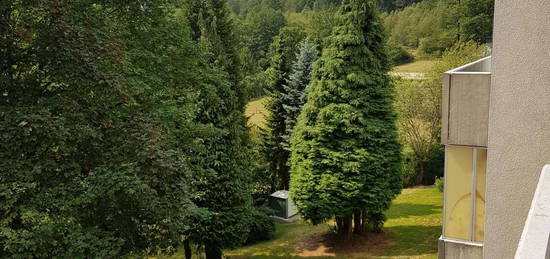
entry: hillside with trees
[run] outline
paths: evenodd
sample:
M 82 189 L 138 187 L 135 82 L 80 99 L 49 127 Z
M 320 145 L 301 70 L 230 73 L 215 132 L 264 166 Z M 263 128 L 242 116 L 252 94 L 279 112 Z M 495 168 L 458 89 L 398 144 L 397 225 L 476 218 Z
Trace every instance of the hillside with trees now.
M 178 0 L 109 1 L 99 0 L 14 0 L 0 4 L 0 144 L 0 241 L 1 258 L 109 258 L 169 255 L 182 250 L 185 257 L 223 258 L 225 250 L 274 238 L 275 227 L 267 201 L 271 192 L 288 189 L 305 221 L 315 224 L 335 221 L 335 230 L 344 240 L 382 231 L 387 210 L 404 185 L 432 184 L 441 174 L 441 149 L 439 145 L 440 75 L 445 70 L 489 54 L 486 42 L 491 37 L 493 0 Z M 416 60 L 435 62 L 419 79 L 401 79 L 392 72 L 392 67 Z M 263 112 L 258 125 L 251 124 L 244 112 L 250 102 Z

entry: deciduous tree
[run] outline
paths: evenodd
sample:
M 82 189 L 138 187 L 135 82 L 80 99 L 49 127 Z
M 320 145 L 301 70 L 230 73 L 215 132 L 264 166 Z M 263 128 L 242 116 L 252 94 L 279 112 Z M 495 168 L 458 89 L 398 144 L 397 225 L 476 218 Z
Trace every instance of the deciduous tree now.
M 193 93 L 201 83 L 200 55 L 190 37 L 187 25 L 174 20 L 164 1 L 121 2 L 117 1 L 57 1 L 53 0 L 23 1 L 5 1 L 0 6 L 0 56 L 0 143 L 0 216 L 0 255 L 18 258 L 49 257 L 53 258 L 120 257 L 128 253 L 143 254 L 161 252 L 173 252 L 180 243 L 181 231 L 187 228 L 186 216 L 192 210 L 186 181 L 191 171 L 189 151 L 199 147 L 191 141 L 195 135 L 196 97 Z

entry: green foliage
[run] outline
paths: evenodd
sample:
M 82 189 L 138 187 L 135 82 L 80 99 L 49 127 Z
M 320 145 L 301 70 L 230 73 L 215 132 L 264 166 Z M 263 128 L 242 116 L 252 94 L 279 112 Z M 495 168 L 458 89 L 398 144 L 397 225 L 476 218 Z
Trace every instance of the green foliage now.
M 244 114 L 245 98 L 243 88 L 240 83 L 241 64 L 237 50 L 236 39 L 233 33 L 233 24 L 230 18 L 225 1 L 210 0 L 206 1 L 188 0 L 185 5 L 188 9 L 187 17 L 195 33 L 194 37 L 205 49 L 208 54 L 211 67 L 220 77 L 210 78 L 212 85 L 205 87 L 200 93 L 198 107 L 198 122 L 213 129 L 211 134 L 197 140 L 203 143 L 204 149 L 199 151 L 192 161 L 197 171 L 192 179 L 192 200 L 198 208 L 190 217 L 193 224 L 188 231 L 190 237 L 195 243 L 204 244 L 207 258 L 219 258 L 223 247 L 233 247 L 245 241 L 249 229 L 251 206 L 251 177 L 250 144 Z
M 458 42 L 444 52 L 440 61 L 435 65 L 430 73 L 430 77 L 431 81 L 434 85 L 433 87 L 435 88 L 435 84 L 441 85 L 441 74 L 449 70 L 469 63 L 482 58 L 490 55 L 489 51 L 486 45 L 480 45 L 472 41 L 466 42 Z
M 201 70 L 202 57 L 190 39 L 187 25 L 173 18 L 164 1 L 128 2 L 94 1 L 13 1 L 2 5 L 0 24 L 1 45 L 0 76 L 0 142 L 7 148 L 0 150 L 0 253 L 5 257 L 43 258 L 119 257 L 127 253 L 172 252 L 179 245 L 182 231 L 187 228 L 186 216 L 192 209 L 186 179 L 191 175 L 190 152 L 201 146 L 191 141 L 200 131 L 194 124 L 196 95 L 191 93 L 204 83 L 201 76 L 210 74 L 209 70 Z
M 286 149 L 290 149 L 290 139 L 298 117 L 307 97 L 306 89 L 310 82 L 311 76 L 312 64 L 317 58 L 316 46 L 307 38 L 301 45 L 294 62 L 292 66 L 292 70 L 286 81 L 283 85 L 284 92 L 281 93 L 281 101 L 284 111 L 282 117 L 284 117 L 285 131 L 282 143 Z
M 253 244 L 262 241 L 268 240 L 272 238 L 274 234 L 275 230 L 275 224 L 273 220 L 269 215 L 273 213 L 270 208 L 264 207 L 258 207 L 253 209 L 252 218 L 249 234 L 247 239 L 246 244 Z
M 394 66 L 395 65 L 401 65 L 413 62 L 414 60 L 414 56 L 410 53 L 402 46 L 393 44 L 389 44 L 388 47 L 388 55 Z
M 494 9 L 494 0 L 463 0 L 460 4 L 462 5 L 460 18 L 461 32 L 464 36 L 461 40 L 467 41 L 472 40 L 480 44 L 485 44 L 488 38 L 492 38 L 493 19 Z
M 415 49 L 419 48 L 422 55 L 440 55 L 444 50 L 452 45 L 457 38 L 457 31 L 455 17 L 449 6 L 445 1 L 426 0 L 424 1 L 407 7 L 401 11 L 392 12 L 384 15 L 384 21 L 386 28 L 389 33 L 389 42 L 411 48 Z
M 337 13 L 338 7 L 333 6 L 323 10 L 304 12 L 307 17 L 307 22 L 304 27 L 304 29 L 309 38 L 321 49 L 328 45 L 327 41 L 332 32 L 333 28 L 337 25 L 337 17 L 335 14 Z
M 293 27 L 284 27 L 275 38 L 270 48 L 271 58 L 271 65 L 266 72 L 269 77 L 268 89 L 269 93 L 266 107 L 269 112 L 266 125 L 267 129 L 263 144 L 263 151 L 269 162 L 268 171 L 273 175 L 275 180 L 273 187 L 279 189 L 288 189 L 290 177 L 287 163 L 290 153 L 284 145 L 284 137 L 286 133 L 285 113 L 283 98 L 285 93 L 284 84 L 288 78 L 293 63 L 296 58 L 296 52 L 299 46 L 300 42 L 304 39 L 305 35 L 301 29 Z
M 418 48 L 419 55 L 425 56 L 429 56 L 440 57 L 445 50 L 452 45 L 455 40 L 456 36 L 448 33 L 441 33 L 441 34 L 429 36 L 430 37 L 422 38 L 420 41 Z
M 388 12 L 393 11 L 397 9 L 402 9 L 408 6 L 421 1 L 423 0 L 378 0 L 378 4 L 380 9 L 383 11 Z
M 405 161 L 403 165 L 404 173 L 404 185 L 411 186 L 422 184 L 432 184 L 434 177 L 442 175 L 443 159 L 443 151 L 440 144 L 441 124 L 441 74 L 451 69 L 474 61 L 488 55 L 486 47 L 472 42 L 459 42 L 444 52 L 441 60 L 437 62 L 429 73 L 427 80 L 407 80 L 395 79 L 396 91 L 396 97 L 394 101 L 394 105 L 398 115 L 397 123 L 401 142 L 408 150 L 405 154 Z
M 238 30 L 240 36 L 240 40 L 249 53 L 249 62 L 255 62 L 249 66 L 256 68 L 251 72 L 256 72 L 266 70 L 270 63 L 269 47 L 272 42 L 274 37 L 279 33 L 280 28 L 284 27 L 286 24 L 285 18 L 280 10 L 275 10 L 275 9 L 263 6 L 259 6 L 240 17 Z
M 407 148 L 403 149 L 403 150 L 401 166 L 401 170 L 403 182 L 403 186 L 406 187 L 412 187 L 417 185 L 417 173 L 418 163 L 416 157 L 415 159 L 414 152 L 413 153 L 411 149 L 405 149 Z
M 441 96 L 441 86 L 425 80 L 399 80 L 395 80 L 396 90 L 396 97 L 394 103 L 395 108 L 398 114 L 398 128 L 401 141 L 406 147 L 410 148 L 412 154 L 409 155 L 407 160 L 416 173 L 416 179 L 405 178 L 405 183 L 410 186 L 411 185 L 421 184 L 426 174 L 426 163 L 430 161 L 431 155 L 435 150 L 440 150 L 440 142 L 441 122 L 440 118 Z
M 435 182 L 436 188 L 437 188 L 439 192 L 443 192 L 444 190 L 444 178 L 442 177 L 437 177 L 435 178 Z
M 400 164 L 400 148 L 395 127 L 395 115 L 392 108 L 392 90 L 387 73 L 389 69 L 389 63 L 384 44 L 384 31 L 373 1 L 348 0 L 343 3 L 339 13 L 339 25 L 334 29 L 328 45 L 323 51 L 321 58 L 315 63 L 312 81 L 309 87 L 307 100 L 298 119 L 292 142 L 291 173 L 291 194 L 302 216 L 316 225 L 333 218 L 348 218 L 359 210 L 365 218 L 363 224 L 379 230 L 384 220 L 383 211 L 389 208 L 391 201 L 401 191 Z
M 400 11 L 394 11 L 384 15 L 384 22 L 389 35 L 389 41 L 409 48 L 418 49 L 420 55 L 433 56 L 440 56 L 448 48 L 458 41 L 464 41 L 473 40 L 480 44 L 485 43 L 487 39 L 492 35 L 492 25 L 494 0 L 485 0 L 481 1 L 473 0 L 452 0 L 448 1 L 432 0 L 424 0 L 424 1 L 411 5 Z

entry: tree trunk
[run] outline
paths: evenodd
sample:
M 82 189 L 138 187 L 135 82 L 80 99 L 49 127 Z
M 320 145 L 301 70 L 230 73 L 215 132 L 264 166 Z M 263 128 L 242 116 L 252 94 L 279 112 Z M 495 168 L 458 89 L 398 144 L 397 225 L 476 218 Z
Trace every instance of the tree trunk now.
M 422 185 L 425 172 L 425 164 L 424 162 L 420 162 L 419 161 L 418 166 L 419 171 L 416 178 L 416 184 L 418 185 Z
M 337 228 L 338 235 L 342 240 L 347 241 L 352 239 L 353 221 L 352 223 L 353 218 L 351 215 L 343 218 L 336 218 L 337 222 L 338 230 Z
M 222 251 L 220 247 L 211 243 L 206 243 L 205 246 L 205 251 L 206 259 L 221 259 L 222 257 Z
M 361 211 L 356 211 L 353 216 L 354 216 L 354 233 L 359 234 L 363 233 L 362 232 L 363 226 L 361 220 Z
M 351 240 L 352 238 L 352 233 L 353 235 L 352 228 L 352 221 L 353 219 L 351 215 L 344 219 L 344 234 L 343 236 L 344 240 Z
M 190 246 L 190 242 L 189 239 L 185 239 L 184 243 L 184 247 L 185 257 L 187 259 L 192 259 L 192 251 Z
M 274 166 L 272 165 L 275 163 L 271 163 L 270 165 L 271 181 L 270 185 L 271 189 L 271 193 L 275 192 L 277 189 L 277 182 L 278 172 Z
M 343 222 L 342 218 L 338 217 L 335 218 L 335 219 L 337 235 L 339 235 L 340 237 L 343 227 Z
M 368 225 L 367 213 L 364 211 L 361 212 L 362 224 L 362 229 L 363 233 L 367 233 L 369 232 Z

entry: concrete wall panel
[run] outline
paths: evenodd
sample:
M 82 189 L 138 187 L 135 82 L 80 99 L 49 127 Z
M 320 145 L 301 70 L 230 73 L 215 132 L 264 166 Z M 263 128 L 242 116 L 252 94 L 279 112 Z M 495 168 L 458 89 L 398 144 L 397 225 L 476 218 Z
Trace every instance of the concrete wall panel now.
M 541 170 L 544 164 L 550 163 L 550 0 L 540 0 L 520 1 L 516 0 L 495 0 L 495 19 L 490 110 L 489 120 L 487 188 L 484 258 L 490 259 L 495 258 L 504 259 L 513 258 L 521 235 Z
M 478 75 L 452 74 L 450 78 L 450 87 L 449 91 L 450 97 L 448 107 L 449 111 L 448 128 L 448 144 L 487 147 L 487 142 L 489 107 L 489 100 L 491 77 L 490 75 Z

